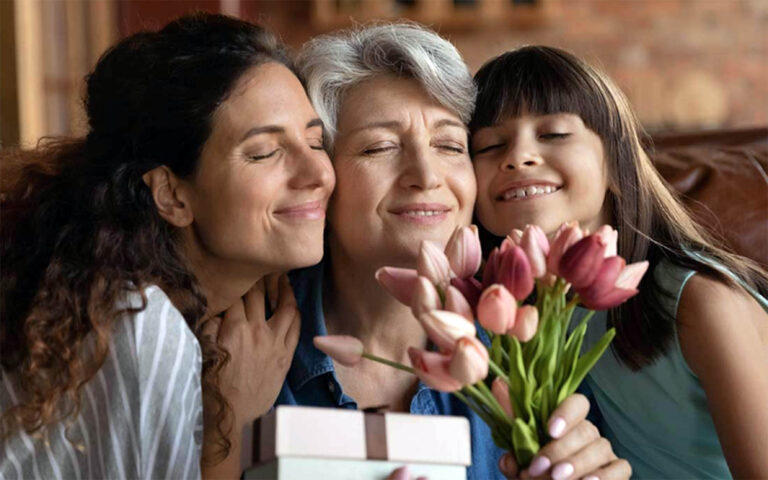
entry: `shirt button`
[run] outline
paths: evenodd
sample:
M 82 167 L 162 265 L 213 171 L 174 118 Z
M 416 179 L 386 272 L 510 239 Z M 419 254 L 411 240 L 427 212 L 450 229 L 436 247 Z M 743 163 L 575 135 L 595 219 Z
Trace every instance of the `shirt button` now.
M 329 381 L 328 386 L 328 388 L 331 393 L 335 393 L 336 389 L 336 387 L 333 381 Z

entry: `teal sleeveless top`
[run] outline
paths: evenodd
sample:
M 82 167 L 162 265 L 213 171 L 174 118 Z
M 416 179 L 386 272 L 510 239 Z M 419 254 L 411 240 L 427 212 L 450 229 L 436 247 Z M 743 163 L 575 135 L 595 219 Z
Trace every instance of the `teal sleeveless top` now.
M 620 363 L 609 348 L 585 379 L 586 390 L 590 390 L 601 417 L 597 425 L 604 437 L 610 441 L 617 456 L 628 460 L 633 470 L 633 479 L 715 479 L 732 478 L 729 470 L 708 408 L 706 395 L 697 377 L 688 366 L 682 354 L 678 339 L 676 335 L 669 351 L 652 364 L 635 373 Z M 671 317 L 676 317 L 679 300 L 685 284 L 696 272 L 663 260 L 654 270 L 653 274 L 664 290 L 674 295 L 658 299 Z M 584 352 L 599 339 L 606 330 L 607 312 L 596 312 L 588 327 L 584 342 Z M 753 290 L 748 289 L 767 312 L 768 302 Z M 582 310 L 573 317 L 580 317 L 586 312 Z

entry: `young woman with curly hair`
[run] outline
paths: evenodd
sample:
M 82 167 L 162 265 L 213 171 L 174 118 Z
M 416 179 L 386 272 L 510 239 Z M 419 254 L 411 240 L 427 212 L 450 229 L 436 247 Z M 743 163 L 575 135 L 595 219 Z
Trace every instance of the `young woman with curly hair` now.
M 323 129 L 282 46 L 261 27 L 223 16 L 199 14 L 175 20 L 159 31 L 135 33 L 107 51 L 87 78 L 86 108 L 90 127 L 86 138 L 45 140 L 33 151 L 3 152 L 0 297 L 0 478 L 161 478 L 239 476 L 240 432 L 243 426 L 270 408 L 284 379 L 299 333 L 299 316 L 288 280 L 281 276 L 272 319 L 264 321 L 265 276 L 316 263 L 321 259 L 325 208 L 334 184 L 334 174 L 322 144 Z

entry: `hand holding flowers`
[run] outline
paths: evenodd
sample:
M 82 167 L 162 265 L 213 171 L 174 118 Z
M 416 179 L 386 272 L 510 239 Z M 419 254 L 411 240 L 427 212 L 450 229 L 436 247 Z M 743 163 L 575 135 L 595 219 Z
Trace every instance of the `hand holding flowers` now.
M 367 354 L 359 341 L 350 337 L 315 337 L 316 346 L 347 366 L 365 357 L 413 372 L 431 388 L 453 393 L 472 408 L 490 427 L 495 444 L 514 453 L 520 466 L 526 466 L 550 435 L 545 427 L 554 409 L 572 394 L 609 345 L 615 333 L 612 328 L 585 354 L 581 356 L 581 347 L 591 312 L 569 334 L 569 327 L 574 310 L 579 303 L 591 309 L 613 308 L 637 293 L 636 288 L 647 268 L 647 262 L 628 265 L 616 253 L 617 232 L 607 225 L 590 235 L 573 222 L 561 226 L 550 241 L 540 228 L 528 225 L 523 231 L 513 231 L 488 257 L 480 282 L 475 277 L 481 262 L 481 252 L 477 229 L 473 226 L 457 229 L 443 251 L 434 243 L 424 242 L 421 247 L 416 270 L 386 267 L 377 271 L 377 280 L 397 299 L 410 307 L 437 350 L 409 348 L 412 368 Z M 475 317 L 488 338 L 489 349 L 478 338 L 474 321 Z M 525 305 L 530 296 L 534 302 Z

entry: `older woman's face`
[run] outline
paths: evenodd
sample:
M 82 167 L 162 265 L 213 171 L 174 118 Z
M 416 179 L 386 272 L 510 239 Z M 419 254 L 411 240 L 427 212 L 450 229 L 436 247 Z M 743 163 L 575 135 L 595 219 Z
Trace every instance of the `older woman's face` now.
M 380 76 L 357 85 L 346 93 L 339 113 L 333 160 L 337 178 L 337 186 L 329 208 L 329 219 L 332 237 L 353 260 L 409 265 L 414 262 L 421 240 L 432 240 L 443 245 L 457 226 L 469 224 L 476 195 L 476 183 L 469 155 L 467 130 L 457 115 L 432 99 L 415 80 Z
M 194 221 L 195 236 L 207 255 L 242 267 L 255 266 L 268 271 L 278 271 L 315 264 L 322 258 L 326 206 L 334 185 L 334 173 L 322 143 L 322 126 L 297 77 L 284 66 L 276 63 L 268 63 L 253 68 L 245 73 L 228 97 L 216 111 L 211 134 L 203 149 L 198 168 L 189 185 Z

